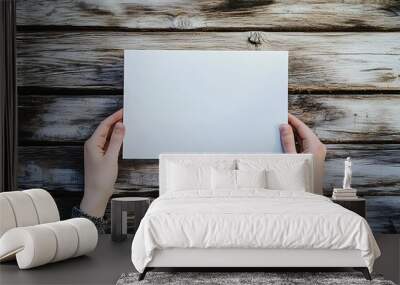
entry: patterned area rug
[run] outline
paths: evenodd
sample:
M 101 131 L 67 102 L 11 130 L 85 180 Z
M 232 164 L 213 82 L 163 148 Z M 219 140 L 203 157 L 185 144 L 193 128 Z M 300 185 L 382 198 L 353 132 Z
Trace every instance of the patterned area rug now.
M 372 281 L 366 280 L 360 272 L 320 272 L 316 273 L 310 272 L 232 272 L 148 272 L 144 280 L 138 282 L 138 273 L 133 273 L 123 274 L 117 282 L 117 285 L 132 285 L 141 284 L 139 285 L 154 284 L 160 285 L 167 284 L 178 285 L 191 284 L 211 284 L 215 285 L 219 284 L 224 285 L 262 284 L 273 285 L 290 285 L 305 284 L 338 285 L 362 284 L 375 285 L 396 285 L 391 281 L 385 280 L 380 276 L 374 276 Z

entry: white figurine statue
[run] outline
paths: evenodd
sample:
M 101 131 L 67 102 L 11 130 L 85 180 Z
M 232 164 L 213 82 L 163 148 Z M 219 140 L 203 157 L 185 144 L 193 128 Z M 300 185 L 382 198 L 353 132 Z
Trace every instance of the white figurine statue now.
M 347 158 L 345 161 L 344 179 L 343 182 L 343 189 L 351 189 L 351 185 L 352 171 L 352 164 L 351 159 L 352 158 L 348 157 Z

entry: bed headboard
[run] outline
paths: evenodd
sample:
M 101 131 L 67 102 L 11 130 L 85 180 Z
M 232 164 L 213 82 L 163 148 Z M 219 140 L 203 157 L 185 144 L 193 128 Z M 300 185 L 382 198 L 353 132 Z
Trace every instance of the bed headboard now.
M 160 195 L 164 194 L 167 190 L 167 171 L 169 162 L 185 161 L 186 160 L 191 162 L 189 163 L 196 163 L 197 160 L 200 164 L 205 161 L 212 163 L 213 161 L 230 160 L 237 165 L 237 161 L 241 159 L 252 159 L 257 160 L 261 159 L 287 161 L 288 163 L 295 162 L 304 161 L 309 168 L 307 180 L 310 181 L 306 190 L 308 192 L 320 194 L 321 190 L 315 191 L 314 166 L 312 154 L 209 154 L 205 153 L 197 154 L 190 153 L 184 154 L 180 153 L 178 154 L 160 154 L 159 159 L 159 189 Z

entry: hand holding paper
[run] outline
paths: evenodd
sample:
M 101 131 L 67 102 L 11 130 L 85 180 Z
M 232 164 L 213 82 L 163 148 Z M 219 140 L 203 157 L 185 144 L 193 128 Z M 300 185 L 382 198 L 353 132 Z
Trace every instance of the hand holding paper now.
M 114 191 L 114 186 L 118 172 L 118 158 L 123 139 L 125 133 L 125 129 L 122 123 L 122 109 L 103 120 L 90 138 L 86 141 L 84 150 L 85 174 L 85 192 L 80 206 L 81 210 L 94 217 L 103 217 L 107 203 Z
M 285 153 L 309 153 L 313 154 L 315 167 L 314 171 L 315 183 L 315 191 L 322 194 L 322 188 L 324 172 L 324 165 L 326 153 L 326 147 L 319 139 L 309 127 L 296 117 L 290 114 L 289 115 L 289 124 L 283 124 L 280 126 L 281 140 L 283 148 Z M 298 151 L 296 148 L 296 139 L 299 146 Z M 295 133 L 297 134 L 295 137 Z

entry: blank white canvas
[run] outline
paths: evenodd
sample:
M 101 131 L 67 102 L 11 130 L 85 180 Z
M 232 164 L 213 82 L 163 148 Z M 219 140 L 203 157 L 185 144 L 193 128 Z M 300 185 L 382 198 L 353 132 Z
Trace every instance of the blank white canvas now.
M 197 51 L 125 50 L 124 67 L 124 123 L 126 127 L 126 134 L 123 146 L 123 157 L 131 159 L 157 159 L 160 153 L 177 152 L 209 152 L 239 153 L 282 152 L 279 134 L 279 125 L 288 121 L 288 53 L 284 51 Z

